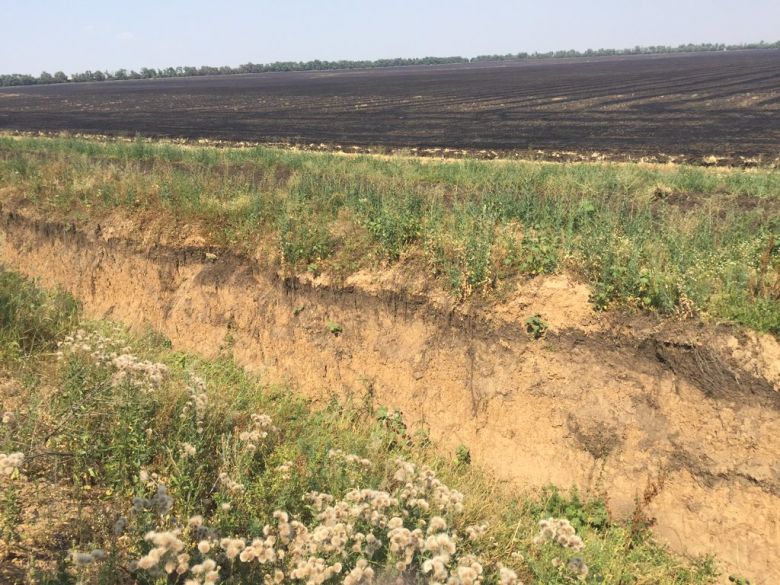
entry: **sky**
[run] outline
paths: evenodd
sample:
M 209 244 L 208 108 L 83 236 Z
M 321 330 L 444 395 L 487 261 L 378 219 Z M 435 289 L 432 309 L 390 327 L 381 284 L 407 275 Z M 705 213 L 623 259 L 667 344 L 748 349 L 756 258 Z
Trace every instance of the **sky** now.
M 321 59 L 325 60 L 492 54 L 592 48 L 614 48 L 708 42 L 736 43 L 780 40 L 780 0 L 396 0 L 388 1 L 366 0 L 124 0 L 0 0 L 0 16 L 3 32 L 0 36 L 0 73 L 74 72 L 193 65 L 228 65 Z

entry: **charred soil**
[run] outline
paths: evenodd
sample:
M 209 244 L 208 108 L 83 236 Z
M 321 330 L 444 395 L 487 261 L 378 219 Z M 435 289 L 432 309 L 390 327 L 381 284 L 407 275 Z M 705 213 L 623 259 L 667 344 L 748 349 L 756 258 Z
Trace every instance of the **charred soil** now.
M 368 147 L 413 149 L 415 153 L 439 156 L 497 156 L 512 153 L 563 160 L 648 157 L 652 159 L 744 165 L 777 158 L 780 139 L 779 115 L 780 49 L 736 52 L 438 66 L 346 71 L 283 73 L 53 85 L 0 89 L 0 129 L 35 131 L 61 131 L 132 136 L 139 133 L 147 136 L 298 144 L 303 146 L 361 151 Z

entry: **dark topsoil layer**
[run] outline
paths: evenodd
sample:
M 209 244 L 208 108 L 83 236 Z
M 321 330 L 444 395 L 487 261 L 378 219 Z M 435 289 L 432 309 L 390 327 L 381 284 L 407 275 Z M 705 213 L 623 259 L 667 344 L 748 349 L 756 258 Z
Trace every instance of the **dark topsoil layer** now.
M 714 154 L 736 163 L 740 157 L 775 158 L 780 151 L 780 49 L 712 53 L 512 62 L 364 70 L 262 74 L 35 86 L 0 89 L 0 129 L 56 131 L 249 141 L 396 148 L 441 148 L 508 151 L 575 151 L 590 156 L 593 151 L 616 157 L 650 156 L 662 159 L 671 154 L 688 161 Z

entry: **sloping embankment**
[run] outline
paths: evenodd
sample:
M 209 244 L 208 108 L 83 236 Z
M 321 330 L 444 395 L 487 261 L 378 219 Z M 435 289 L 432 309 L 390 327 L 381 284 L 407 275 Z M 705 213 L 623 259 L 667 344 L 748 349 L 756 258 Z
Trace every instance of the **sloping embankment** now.
M 476 462 L 519 486 L 576 485 L 588 493 L 605 493 L 615 514 L 631 514 L 638 501 L 655 520 L 658 537 L 674 548 L 692 554 L 717 553 L 725 571 L 747 575 L 756 583 L 780 583 L 780 348 L 775 340 L 690 325 L 622 323 L 596 316 L 587 306 L 587 289 L 561 278 L 533 281 L 492 309 L 459 308 L 427 296 L 398 291 L 391 283 L 353 281 L 343 288 L 278 277 L 253 260 L 222 253 L 215 258 L 196 246 L 165 245 L 157 238 L 143 238 L 144 227 L 122 218 L 86 231 L 6 209 L 2 216 L 1 262 L 6 266 L 68 290 L 83 301 L 87 313 L 140 326 L 148 323 L 168 336 L 176 346 L 208 355 L 230 350 L 240 363 L 263 372 L 270 381 L 286 381 L 315 398 L 350 395 L 401 410 L 410 428 L 424 427 L 445 450 L 466 444 Z M 540 342 L 531 341 L 522 328 L 522 318 L 540 310 L 551 323 L 551 332 Z

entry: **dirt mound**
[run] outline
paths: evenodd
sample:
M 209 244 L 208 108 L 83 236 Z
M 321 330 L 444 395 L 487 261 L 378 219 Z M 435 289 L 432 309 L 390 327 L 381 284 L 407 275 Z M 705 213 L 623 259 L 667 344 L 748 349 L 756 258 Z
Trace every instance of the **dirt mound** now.
M 2 263 L 51 285 L 62 285 L 82 300 L 89 314 L 157 328 L 179 347 L 211 356 L 230 351 L 240 363 L 264 374 L 269 381 L 285 381 L 316 399 L 353 396 L 402 411 L 410 428 L 424 428 L 446 451 L 467 445 L 475 461 L 521 487 L 575 485 L 588 494 L 605 494 L 615 515 L 633 515 L 639 502 L 642 512 L 655 519 L 656 535 L 678 550 L 694 554 L 717 553 L 725 571 L 750 577 L 754 583 L 780 583 L 780 435 L 778 343 L 773 338 L 698 325 L 635 317 L 610 317 L 591 311 L 586 288 L 561 276 L 522 282 L 497 305 L 459 304 L 421 282 L 408 282 L 401 273 L 356 276 L 342 286 L 273 273 L 258 260 L 199 248 L 195 229 L 163 237 L 150 225 L 118 217 L 88 231 L 5 210 L 2 222 Z M 525 334 L 525 318 L 541 312 L 551 329 L 537 342 Z

